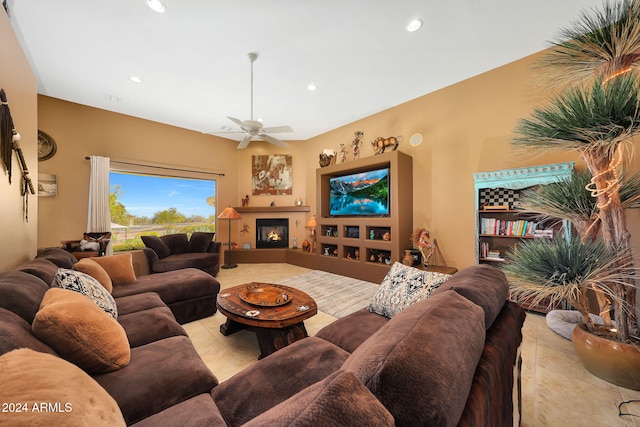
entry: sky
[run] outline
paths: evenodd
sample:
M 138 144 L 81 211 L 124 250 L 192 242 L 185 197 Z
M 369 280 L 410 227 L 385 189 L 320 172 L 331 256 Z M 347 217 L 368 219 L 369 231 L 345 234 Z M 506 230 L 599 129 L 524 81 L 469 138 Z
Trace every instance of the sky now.
M 136 216 L 145 216 L 152 218 L 155 213 L 169 208 L 174 207 L 181 213 L 188 217 L 199 215 L 207 218 L 215 213 L 215 208 L 207 203 L 207 199 L 215 195 L 217 183 L 213 180 L 201 180 L 163 177 L 110 172 L 110 191 L 113 191 L 115 186 L 121 186 L 119 193 L 122 194 L 118 199 L 126 208 L 129 213 Z

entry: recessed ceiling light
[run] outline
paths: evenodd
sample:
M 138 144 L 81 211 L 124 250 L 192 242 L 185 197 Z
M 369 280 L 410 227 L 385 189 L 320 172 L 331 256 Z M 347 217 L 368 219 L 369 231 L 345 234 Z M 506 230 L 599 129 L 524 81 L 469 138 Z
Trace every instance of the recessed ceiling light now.
M 164 13 L 166 9 L 166 7 L 163 1 L 161 0 L 145 0 L 146 3 L 149 8 L 154 11 L 158 13 Z
M 423 21 L 420 19 L 414 19 L 407 25 L 406 29 L 410 32 L 414 32 L 421 28 L 423 24 Z
M 140 77 L 136 76 L 130 76 L 129 78 L 132 82 L 137 83 L 142 83 L 143 81 Z
M 315 91 L 319 88 L 318 87 L 315 83 L 310 83 L 309 85 L 308 83 L 307 89 L 310 91 Z
M 259 118 L 261 117 L 257 118 L 258 123 L 259 122 L 263 122 L 264 121 L 263 118 Z

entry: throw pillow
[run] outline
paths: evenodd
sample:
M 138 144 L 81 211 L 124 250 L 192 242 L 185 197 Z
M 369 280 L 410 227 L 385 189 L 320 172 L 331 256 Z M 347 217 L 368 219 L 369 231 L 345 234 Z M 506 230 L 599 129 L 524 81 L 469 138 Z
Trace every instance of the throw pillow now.
M 85 297 L 76 292 L 64 289 L 52 288 L 44 296 L 40 308 L 33 321 L 32 328 L 34 335 L 58 352 L 62 357 L 71 362 L 90 374 L 102 373 L 117 370 L 128 365 L 130 360 L 130 347 L 125 331 L 119 323 Z
M 170 251 L 168 246 L 157 236 L 141 236 L 141 238 L 146 247 L 151 248 L 157 255 L 159 259 L 163 259 L 170 255 Z
M 81 258 L 73 267 L 74 270 L 87 274 L 92 277 L 99 281 L 102 286 L 110 293 L 112 292 L 113 286 L 112 282 L 108 274 L 104 268 L 99 264 L 94 261 L 90 258 Z
M 121 412 L 115 400 L 92 378 L 76 366 L 58 357 L 27 349 L 18 349 L 5 354 L 0 359 L 0 399 L 8 410 L 3 412 L 0 418 L 2 425 L 47 426 L 103 426 L 107 427 L 126 425 Z
M 166 244 L 169 249 L 171 254 L 180 254 L 188 252 L 188 238 L 186 233 L 178 233 L 176 234 L 169 234 L 161 237 L 160 239 Z
M 189 252 L 206 252 L 211 242 L 215 236 L 215 233 L 203 232 L 193 232 L 189 240 L 188 249 Z
M 367 426 L 371 427 L 394 426 L 394 418 L 363 384 L 357 379 L 353 373 L 340 370 L 330 375 L 325 379 L 310 386 L 288 399 L 249 421 L 243 426 L 248 427 L 270 426 L 270 427 L 299 425 L 316 426 Z
M 117 318 L 117 307 L 114 299 L 108 291 L 94 278 L 82 272 L 59 268 L 52 283 L 52 287 L 57 288 L 61 288 L 79 293 L 87 297 L 103 310 L 115 319 Z
M 372 299 L 368 307 L 369 311 L 386 317 L 391 318 L 413 303 L 429 297 L 428 296 L 452 275 L 433 272 L 423 271 L 419 269 L 395 262 L 392 267 L 383 280 L 378 290 Z
M 135 283 L 137 280 L 133 266 L 132 257 L 131 253 L 122 253 L 117 255 L 98 257 L 94 257 L 92 260 L 102 266 L 109 276 L 114 286 Z

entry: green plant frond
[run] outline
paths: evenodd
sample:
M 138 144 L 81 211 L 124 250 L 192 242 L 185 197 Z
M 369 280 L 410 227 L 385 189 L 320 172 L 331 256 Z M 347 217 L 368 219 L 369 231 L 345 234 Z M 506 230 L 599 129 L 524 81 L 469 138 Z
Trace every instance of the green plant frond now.
M 611 76 L 635 66 L 640 57 L 640 28 L 637 24 L 640 14 L 640 0 L 624 0 L 615 3 L 605 2 L 601 10 L 593 8 L 582 12 L 577 21 L 560 31 L 559 40 L 539 62 L 538 67 L 549 69 L 548 79 L 557 84 L 572 84 L 592 80 L 596 75 Z
M 640 208 L 640 173 L 637 173 L 629 177 L 623 175 L 621 179 L 621 186 L 619 191 L 622 207 L 625 209 L 635 209 Z
M 559 218 L 568 220 L 573 223 L 594 221 L 597 217 L 596 201 L 585 188 L 591 179 L 591 174 L 586 168 L 574 168 L 570 176 L 558 182 L 536 187 L 522 192 L 518 201 L 525 211 L 540 213 L 544 218 Z
M 596 80 L 590 88 L 571 87 L 556 96 L 548 107 L 535 109 L 530 119 L 521 119 L 515 130 L 516 135 L 512 141 L 513 145 L 527 148 L 573 150 L 597 150 L 607 152 L 612 156 L 617 146 L 640 132 L 640 105 L 638 77 L 636 73 L 629 73 L 603 84 L 600 79 Z

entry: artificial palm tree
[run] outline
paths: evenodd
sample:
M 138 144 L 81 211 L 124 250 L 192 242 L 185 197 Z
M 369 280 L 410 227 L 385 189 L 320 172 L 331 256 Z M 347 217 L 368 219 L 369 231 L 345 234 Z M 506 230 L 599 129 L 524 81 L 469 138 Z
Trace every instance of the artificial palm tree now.
M 591 173 L 591 178 L 587 188 L 595 199 L 601 236 L 607 250 L 613 253 L 624 253 L 627 258 L 611 265 L 611 269 L 627 269 L 631 264 L 630 235 L 627 229 L 620 194 L 620 181 L 619 172 L 632 149 L 632 138 L 640 133 L 640 83 L 636 70 L 640 55 L 640 0 L 624 0 L 616 3 L 605 3 L 601 11 L 593 9 L 582 13 L 578 21 L 561 32 L 567 39 L 555 45 L 539 64 L 545 70 L 552 84 L 564 84 L 569 85 L 553 98 L 549 107 L 535 110 L 531 118 L 520 120 L 513 144 L 520 147 L 577 151 Z M 615 314 L 618 339 L 623 341 L 640 336 L 636 312 L 635 279 L 611 280 L 608 284 L 617 303 Z

